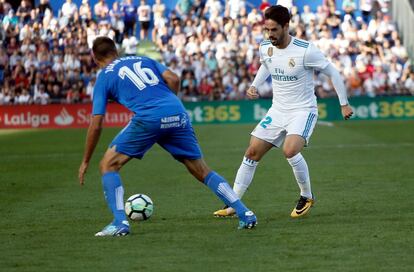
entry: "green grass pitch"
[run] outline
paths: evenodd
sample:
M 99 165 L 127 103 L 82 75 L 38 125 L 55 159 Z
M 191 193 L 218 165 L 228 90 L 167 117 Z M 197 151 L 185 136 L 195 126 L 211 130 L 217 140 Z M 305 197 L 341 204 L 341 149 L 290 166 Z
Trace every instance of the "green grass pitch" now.
M 146 193 L 154 200 L 155 210 L 153 217 L 145 222 L 131 224 L 132 236 L 117 238 L 97 238 L 92 235 L 110 222 L 111 217 L 104 201 L 98 169 L 98 163 L 106 147 L 120 129 L 105 129 L 86 177 L 86 185 L 81 188 L 77 180 L 77 173 L 82 155 L 86 130 L 52 130 L 0 131 L 0 271 L 230 271 L 414 271 L 414 121 L 351 121 L 334 123 L 333 127 L 317 126 L 309 146 L 303 153 L 309 165 L 313 188 L 317 201 L 309 216 L 294 220 L 289 215 L 298 197 L 298 190 L 291 169 L 279 149 L 271 150 L 259 165 L 251 187 L 243 200 L 258 216 L 259 224 L 255 230 L 236 230 L 238 219 L 218 219 L 212 217 L 212 212 L 223 205 L 204 185 L 199 183 L 163 150 L 157 146 L 151 150 L 142 161 L 132 160 L 121 172 L 127 197 L 136 193 Z M 204 125 L 195 128 L 208 165 L 232 182 L 249 140 L 249 133 L 255 125 Z

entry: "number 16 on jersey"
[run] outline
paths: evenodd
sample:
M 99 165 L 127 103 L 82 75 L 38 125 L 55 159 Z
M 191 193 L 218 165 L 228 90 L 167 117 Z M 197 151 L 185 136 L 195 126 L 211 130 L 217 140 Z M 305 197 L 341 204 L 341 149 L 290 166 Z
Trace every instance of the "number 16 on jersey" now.
M 121 79 L 124 80 L 126 75 L 139 90 L 142 90 L 147 87 L 147 85 L 153 86 L 158 84 L 159 83 L 159 79 L 150 68 L 142 68 L 141 65 L 142 61 L 140 61 L 133 64 L 134 71 L 132 71 L 129 67 L 125 66 L 121 67 L 118 74 Z

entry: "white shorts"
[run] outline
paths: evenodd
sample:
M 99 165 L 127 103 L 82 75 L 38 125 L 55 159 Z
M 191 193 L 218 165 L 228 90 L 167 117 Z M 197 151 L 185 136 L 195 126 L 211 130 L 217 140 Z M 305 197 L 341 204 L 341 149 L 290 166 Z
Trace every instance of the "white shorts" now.
M 260 122 L 252 132 L 251 135 L 270 143 L 277 147 L 281 147 L 287 135 L 301 135 L 305 140 L 307 145 L 314 128 L 317 121 L 317 110 L 306 110 L 291 112 L 281 112 L 275 109 L 270 108 L 265 117 Z

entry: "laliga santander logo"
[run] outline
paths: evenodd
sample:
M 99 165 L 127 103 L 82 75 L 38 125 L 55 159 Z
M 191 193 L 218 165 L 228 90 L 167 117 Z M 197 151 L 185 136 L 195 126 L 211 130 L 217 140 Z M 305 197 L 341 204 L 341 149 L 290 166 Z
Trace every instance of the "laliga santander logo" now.
M 63 108 L 60 113 L 61 114 L 57 115 L 54 119 L 54 122 L 58 125 L 62 126 L 66 126 L 72 124 L 74 120 L 73 116 L 71 116 L 65 108 Z

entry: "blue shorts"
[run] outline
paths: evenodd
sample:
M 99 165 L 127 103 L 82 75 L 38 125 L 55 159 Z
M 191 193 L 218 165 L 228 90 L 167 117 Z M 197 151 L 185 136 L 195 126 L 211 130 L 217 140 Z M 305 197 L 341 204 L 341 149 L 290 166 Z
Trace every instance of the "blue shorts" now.
M 148 150 L 156 143 L 169 152 L 176 160 L 189 159 L 193 160 L 202 158 L 202 153 L 187 113 L 182 113 L 176 115 L 168 116 L 151 120 L 140 120 L 133 118 L 128 124 L 113 140 L 109 147 L 115 146 L 116 152 L 135 158 L 141 159 Z

